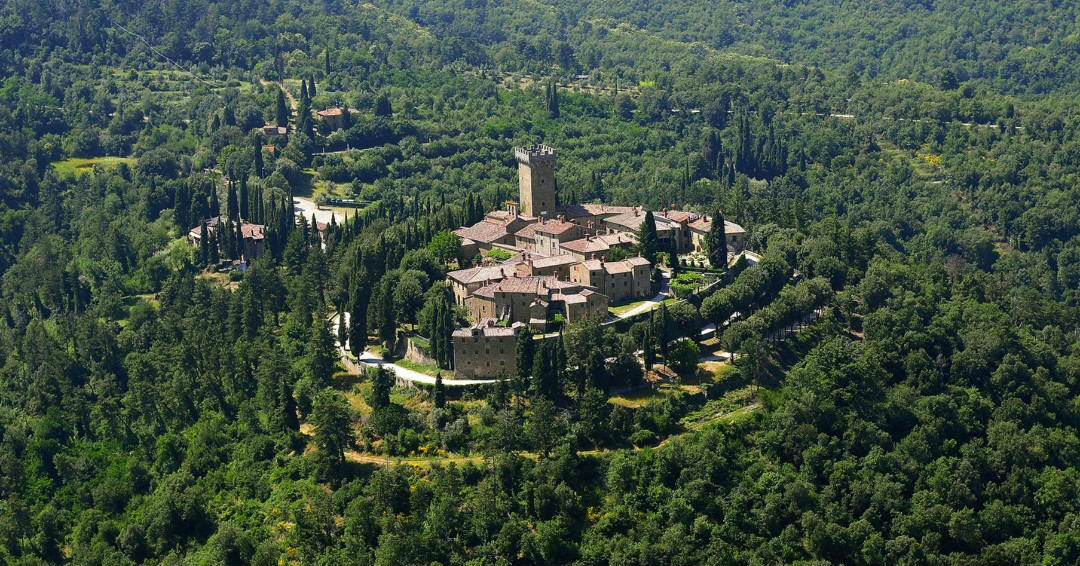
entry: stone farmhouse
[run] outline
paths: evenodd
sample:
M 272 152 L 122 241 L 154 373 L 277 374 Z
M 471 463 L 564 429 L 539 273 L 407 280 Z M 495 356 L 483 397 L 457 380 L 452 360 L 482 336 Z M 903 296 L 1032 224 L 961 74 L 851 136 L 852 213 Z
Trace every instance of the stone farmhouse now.
M 265 229 L 264 225 L 240 222 L 240 234 L 242 238 L 241 253 L 241 260 L 249 264 L 262 255 L 264 249 Z M 189 230 L 188 235 L 189 241 L 196 247 L 200 247 L 203 236 L 201 224 Z M 206 224 L 206 231 L 211 235 L 215 234 L 226 220 L 220 217 L 213 217 Z
M 317 118 L 325 122 L 329 130 L 333 131 L 345 128 L 348 124 L 346 112 L 350 115 L 359 113 L 361 111 L 351 108 L 334 107 L 316 112 Z
M 488 318 L 471 327 L 461 328 L 454 331 L 452 337 L 454 349 L 454 379 L 479 379 L 496 377 L 502 373 L 509 375 L 515 372 L 517 335 L 523 327 L 519 322 L 508 326 L 499 326 L 494 319 Z
M 650 296 L 652 291 L 651 280 L 651 263 L 640 257 L 635 257 L 620 261 L 606 261 L 602 259 L 591 259 L 574 264 L 571 268 L 570 281 L 591 286 L 607 296 L 609 301 L 616 302 Z
M 691 244 L 694 251 L 704 252 L 706 248 L 706 238 L 712 226 L 712 222 L 706 214 L 689 223 L 689 230 L 691 238 Z M 728 251 L 735 254 L 739 253 L 745 249 L 745 230 L 737 224 L 724 220 Z

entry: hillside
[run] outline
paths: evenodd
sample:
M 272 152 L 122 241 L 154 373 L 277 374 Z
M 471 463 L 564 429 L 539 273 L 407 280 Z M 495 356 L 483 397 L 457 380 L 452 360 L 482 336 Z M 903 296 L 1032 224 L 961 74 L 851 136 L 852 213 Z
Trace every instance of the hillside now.
M 345 0 L 41 2 L 6 0 L 0 11 L 0 564 L 851 564 L 1077 564 L 1080 560 L 1080 111 L 1075 3 L 948 0 L 918 3 L 542 0 L 359 3 Z

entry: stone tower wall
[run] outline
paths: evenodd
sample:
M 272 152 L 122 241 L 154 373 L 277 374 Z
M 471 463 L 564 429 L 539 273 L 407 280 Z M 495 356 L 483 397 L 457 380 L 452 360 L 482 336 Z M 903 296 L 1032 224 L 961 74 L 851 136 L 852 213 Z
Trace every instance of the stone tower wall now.
M 551 217 L 555 211 L 555 177 L 556 151 L 551 147 L 540 145 L 515 148 L 515 156 L 518 163 L 519 176 L 520 206 L 522 215 L 538 217 L 545 212 Z

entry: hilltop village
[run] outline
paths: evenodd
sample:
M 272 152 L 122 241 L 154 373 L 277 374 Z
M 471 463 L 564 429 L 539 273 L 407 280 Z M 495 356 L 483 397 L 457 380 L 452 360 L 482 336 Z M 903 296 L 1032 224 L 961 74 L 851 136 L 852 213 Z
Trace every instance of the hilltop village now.
M 505 209 L 491 211 L 479 222 L 453 231 L 461 239 L 462 257 L 471 258 L 484 253 L 485 261 L 480 265 L 450 272 L 447 277 L 456 304 L 464 308 L 474 324 L 454 331 L 454 378 L 492 378 L 513 367 L 517 331 L 525 327 L 543 333 L 555 322 L 573 323 L 598 314 L 606 316 L 609 305 L 652 297 L 658 292 L 662 280 L 658 269 L 635 251 L 646 210 L 639 206 L 616 206 L 605 204 L 557 204 L 555 187 L 556 149 L 544 145 L 514 148 L 519 180 L 519 200 L 506 202 Z M 658 240 L 680 254 L 704 250 L 713 219 L 703 214 L 667 209 L 653 212 Z M 725 220 L 728 253 L 740 253 L 745 247 L 745 229 Z M 495 262 L 488 260 L 497 251 L 510 258 Z

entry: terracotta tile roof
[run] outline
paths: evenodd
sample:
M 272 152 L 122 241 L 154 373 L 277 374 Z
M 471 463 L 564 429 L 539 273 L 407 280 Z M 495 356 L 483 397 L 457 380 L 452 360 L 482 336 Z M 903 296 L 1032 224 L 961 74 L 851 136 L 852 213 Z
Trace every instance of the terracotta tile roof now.
M 561 248 L 567 250 L 580 253 L 588 253 L 603 252 L 609 250 L 612 246 L 627 245 L 631 245 L 637 243 L 637 238 L 631 233 L 614 233 L 584 238 L 560 244 Z
M 539 223 L 538 225 L 534 225 L 534 232 L 555 235 L 560 235 L 573 230 L 579 230 L 580 226 L 571 222 L 557 220 Z
M 518 277 L 505 279 L 496 285 L 496 292 L 513 293 L 528 293 L 541 294 L 552 288 L 555 280 L 554 277 L 544 276 L 531 276 L 527 277 Z
M 563 205 L 559 210 L 560 213 L 567 218 L 572 219 L 594 216 L 593 215 L 586 206 L 575 204 L 571 205 Z
M 633 267 L 643 265 L 652 265 L 646 259 L 639 257 L 633 257 L 625 260 L 615 261 L 603 261 L 596 259 L 592 259 L 581 262 L 581 265 L 590 272 L 603 271 L 609 274 L 632 272 Z
M 241 226 L 241 231 L 244 238 L 258 240 L 264 239 L 264 226 L 255 224 L 243 223 Z
M 493 243 L 507 236 L 508 232 L 505 224 L 485 220 L 471 226 L 459 228 L 453 232 L 463 238 L 483 243 Z
M 468 284 L 485 281 L 496 282 L 514 275 L 518 263 L 506 263 L 493 266 L 481 266 L 459 270 L 452 271 L 447 274 L 447 277 L 463 284 Z
M 628 206 L 609 205 L 601 203 L 590 203 L 581 205 L 591 216 L 624 214 L 633 212 L 636 207 Z
M 707 232 L 711 229 L 712 221 L 705 215 L 689 224 L 689 227 L 700 232 Z M 744 228 L 737 224 L 725 220 L 725 234 L 745 233 Z
M 505 337 L 517 335 L 518 329 L 522 326 L 519 322 L 509 326 L 498 326 L 495 319 L 488 318 L 471 327 L 466 327 L 455 330 L 452 335 L 455 337 L 472 337 L 476 336 L 489 337 L 495 337 L 500 336 Z
M 584 261 L 580 264 L 587 270 L 591 272 L 595 271 L 599 271 L 603 269 L 603 264 L 600 260 L 594 259 Z
M 472 295 L 474 297 L 478 297 L 488 299 L 493 299 L 497 283 L 493 283 L 482 287 L 475 291 Z
M 645 221 L 645 216 L 644 212 L 637 213 L 632 212 L 613 215 L 604 219 L 605 222 L 619 226 L 631 231 L 636 231 L 640 229 L 641 225 Z M 656 219 L 654 214 L 654 221 Z
M 572 264 L 577 262 L 576 258 L 569 254 L 563 254 L 550 257 L 537 259 L 533 260 L 533 267 L 538 268 L 554 267 L 564 265 Z
M 345 109 L 341 107 L 335 107 L 315 112 L 320 117 L 324 117 L 322 118 L 341 116 L 345 114 Z M 349 108 L 349 112 L 352 114 L 357 114 L 361 112 L 357 109 L 353 108 Z
M 668 219 L 679 223 L 692 221 L 698 217 L 698 214 L 684 211 L 672 210 L 660 213 L 660 214 Z
M 578 293 L 566 294 L 560 293 L 553 296 L 553 300 L 574 304 L 587 302 L 587 297 L 586 292 L 592 293 L 587 290 L 583 290 Z
M 242 237 L 246 239 L 261 240 L 265 238 L 265 227 L 261 225 L 243 222 L 240 227 Z M 208 232 L 212 233 L 215 232 L 222 221 L 220 217 L 213 217 L 206 223 Z M 202 227 L 201 224 L 189 230 L 189 235 L 196 238 L 201 237 Z
M 539 223 L 533 223 L 516 232 L 514 235 L 517 237 L 533 240 L 535 239 L 535 235 L 536 229 L 540 226 Z

